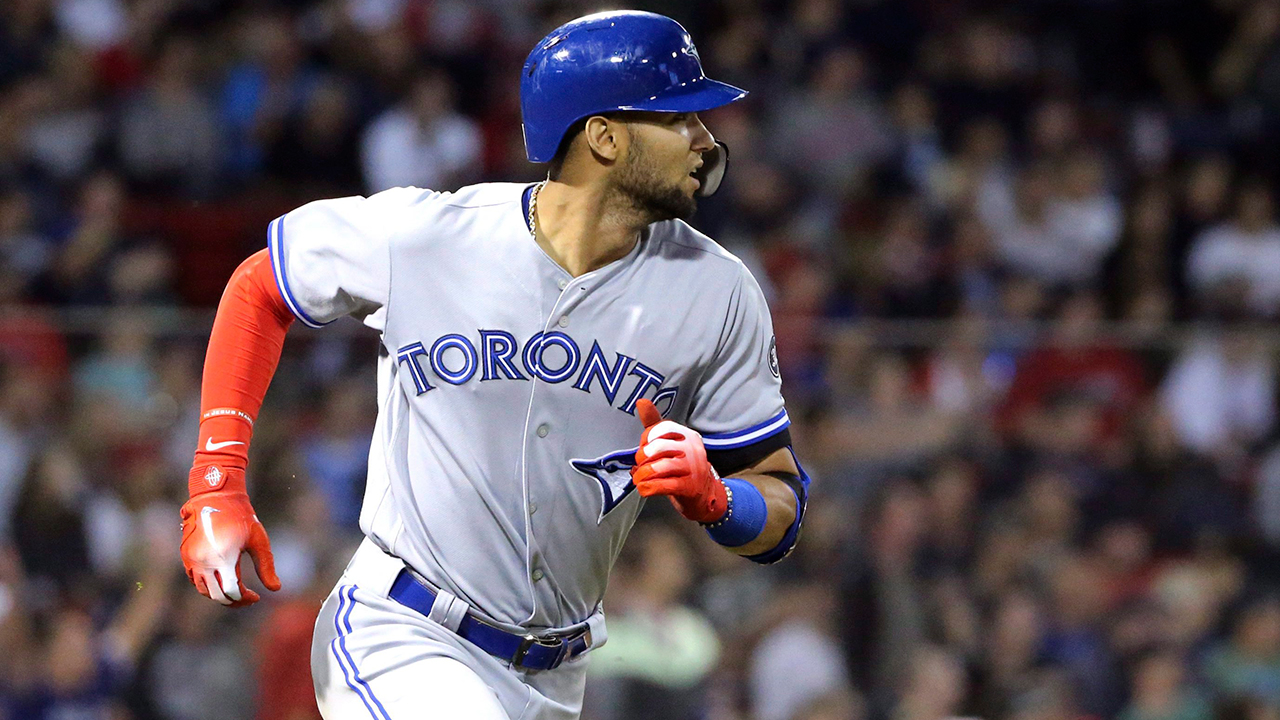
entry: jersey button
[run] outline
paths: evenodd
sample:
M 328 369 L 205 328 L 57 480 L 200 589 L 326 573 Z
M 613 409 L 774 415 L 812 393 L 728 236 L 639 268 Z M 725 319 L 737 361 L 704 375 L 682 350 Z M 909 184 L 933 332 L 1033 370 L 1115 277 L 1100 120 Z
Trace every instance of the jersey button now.
M 529 512 L 531 515 L 537 512 L 538 507 L 536 503 L 530 501 L 529 506 Z
M 569 325 L 569 319 L 567 315 L 561 317 L 558 322 L 559 327 L 564 328 Z
M 542 424 L 537 427 L 536 432 L 537 436 L 541 438 L 545 438 L 549 433 L 549 426 L 546 424 Z
M 531 575 L 532 579 L 536 582 L 542 580 L 544 576 L 543 570 L 539 569 L 534 569 Z
M 567 286 L 569 284 L 568 280 L 562 278 L 562 279 L 558 280 L 557 285 L 560 290 L 564 290 Z

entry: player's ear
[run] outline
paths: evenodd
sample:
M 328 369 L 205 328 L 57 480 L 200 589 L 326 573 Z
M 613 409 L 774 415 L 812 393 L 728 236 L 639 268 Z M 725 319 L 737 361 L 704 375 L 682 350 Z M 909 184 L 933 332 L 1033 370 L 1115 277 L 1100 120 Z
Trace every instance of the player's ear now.
M 613 163 L 621 157 L 622 145 L 629 139 L 622 136 L 627 133 L 625 123 L 600 115 L 596 115 L 587 119 L 584 130 L 584 138 L 592 153 L 607 163 Z

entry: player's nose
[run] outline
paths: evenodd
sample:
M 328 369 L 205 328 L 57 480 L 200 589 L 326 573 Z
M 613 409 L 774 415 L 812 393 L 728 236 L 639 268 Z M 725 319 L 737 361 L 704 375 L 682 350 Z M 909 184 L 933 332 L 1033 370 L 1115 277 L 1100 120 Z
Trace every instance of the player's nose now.
M 715 147 L 715 141 L 714 137 L 707 128 L 695 112 L 691 117 L 692 128 L 691 139 L 691 149 L 699 154 L 707 152 Z

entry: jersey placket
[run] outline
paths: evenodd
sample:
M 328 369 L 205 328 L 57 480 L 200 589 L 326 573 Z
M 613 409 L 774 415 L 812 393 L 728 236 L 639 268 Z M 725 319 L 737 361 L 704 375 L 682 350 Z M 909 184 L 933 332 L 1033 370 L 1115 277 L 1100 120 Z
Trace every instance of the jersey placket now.
M 542 504 L 541 522 L 549 522 L 554 512 L 554 489 L 545 482 L 535 484 L 531 478 L 543 478 L 554 459 L 563 455 L 564 436 L 557 424 L 552 384 L 535 375 L 531 384 L 528 414 L 525 430 L 522 469 L 522 485 L 526 535 L 525 576 L 532 604 L 527 622 L 551 624 L 546 612 L 555 606 L 554 578 L 548 578 L 542 551 L 535 528 L 535 518 L 540 500 Z M 542 335 L 557 332 L 566 324 L 572 303 L 565 301 L 575 293 L 567 288 L 576 286 L 566 272 L 556 264 L 540 249 L 536 249 L 546 262 L 539 264 L 540 275 L 538 285 Z M 541 375 L 540 360 L 543 352 L 534 352 L 531 359 Z
M 571 412 L 562 401 L 557 388 L 569 388 L 569 382 L 548 377 L 537 379 L 532 386 L 528 421 L 526 425 L 524 461 L 522 465 L 526 538 L 526 576 L 533 604 L 528 622 L 544 622 L 550 626 L 574 623 L 585 618 L 558 618 L 563 606 L 555 580 L 546 564 L 535 528 L 555 521 L 556 509 L 565 490 L 559 485 L 565 474 L 567 444 L 563 426 L 566 413 Z M 547 264 L 540 280 L 543 334 L 563 333 L 573 326 L 572 317 L 588 300 L 594 290 L 620 272 L 637 258 L 638 249 L 615 263 L 575 278 L 553 263 Z M 541 352 L 533 354 L 535 364 L 541 359 Z

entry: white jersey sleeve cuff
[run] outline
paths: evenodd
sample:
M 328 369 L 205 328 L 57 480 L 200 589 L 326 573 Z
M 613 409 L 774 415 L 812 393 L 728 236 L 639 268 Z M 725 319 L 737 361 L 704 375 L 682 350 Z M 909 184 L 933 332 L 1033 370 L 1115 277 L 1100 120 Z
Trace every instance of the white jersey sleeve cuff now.
M 287 263 L 284 245 L 284 229 L 287 214 L 273 220 L 268 229 L 268 249 L 277 286 L 286 304 L 295 317 L 305 325 L 312 328 L 320 328 L 332 322 L 319 322 L 310 317 L 302 308 L 291 290 L 287 272 Z

